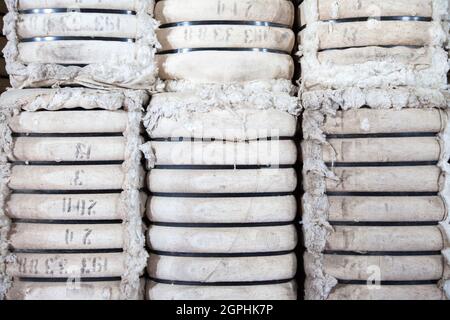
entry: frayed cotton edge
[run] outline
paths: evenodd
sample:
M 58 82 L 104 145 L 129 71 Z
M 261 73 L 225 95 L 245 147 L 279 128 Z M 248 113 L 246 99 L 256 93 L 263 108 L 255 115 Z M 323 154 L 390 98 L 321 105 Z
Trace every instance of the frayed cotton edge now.
M 289 80 L 273 80 L 269 81 L 255 81 L 244 83 L 238 83 L 222 85 L 210 84 L 199 85 L 183 81 L 174 81 L 166 84 L 166 90 L 172 90 L 173 91 L 153 96 L 151 103 L 144 118 L 144 124 L 149 134 L 155 129 L 162 118 L 168 118 L 183 119 L 188 118 L 190 114 L 197 112 L 205 113 L 214 110 L 233 110 L 249 108 L 255 108 L 260 110 L 275 109 L 290 113 L 295 116 L 299 116 L 301 109 L 300 104 L 296 96 L 296 88 Z
M 450 159 L 450 113 L 448 109 L 442 111 L 442 123 L 443 121 L 442 131 L 438 137 L 439 143 L 441 147 L 441 152 L 438 165 L 442 172 L 440 177 L 439 194 L 445 205 L 446 212 L 445 219 L 440 224 L 440 228 L 444 238 L 444 243 L 445 247 L 442 251 L 444 267 L 444 271 L 443 276 L 440 282 L 440 286 L 444 292 L 447 299 L 450 299 L 450 164 L 448 163 Z
M 335 175 L 326 165 L 322 158 L 322 144 L 326 144 L 326 139 L 321 127 L 325 120 L 324 112 L 308 110 L 303 113 L 303 122 L 304 140 L 301 145 L 302 149 L 303 167 L 302 171 L 303 175 L 303 184 L 304 194 L 302 198 L 302 224 L 305 248 L 304 263 L 306 276 L 305 285 L 305 299 L 310 300 L 326 300 L 331 291 L 337 284 L 337 280 L 333 277 L 324 273 L 323 260 L 323 252 L 326 246 L 326 242 L 329 236 L 334 230 L 328 221 L 329 205 L 328 197 L 326 195 L 326 179 L 338 179 Z
M 124 106 L 127 111 L 128 117 L 127 130 L 123 133 L 126 140 L 125 160 L 122 166 L 125 173 L 125 179 L 122 187 L 123 191 L 121 195 L 121 204 L 124 218 L 123 222 L 124 236 L 124 250 L 126 265 L 125 271 L 122 277 L 120 288 L 122 300 L 136 300 L 143 299 L 143 287 L 140 278 L 144 271 L 147 263 L 148 254 L 145 248 L 145 229 L 142 219 L 141 211 L 142 205 L 141 201 L 145 201 L 141 196 L 139 189 L 144 185 L 144 181 L 145 175 L 141 166 L 141 154 L 140 147 L 143 143 L 143 139 L 140 135 L 140 128 L 143 108 L 148 100 L 148 96 L 142 91 L 127 91 Z
M 9 251 L 9 234 L 11 227 L 11 221 L 8 216 L 6 210 L 6 206 L 10 191 L 8 186 L 11 175 L 11 166 L 8 162 L 8 158 L 11 157 L 13 144 L 12 133 L 8 125 L 10 117 L 19 111 L 14 107 L 0 107 L 0 300 L 5 299 L 7 293 L 12 284 L 12 277 L 7 274 L 7 265 L 14 258 Z
M 12 156 L 13 145 L 12 132 L 8 125 L 9 119 L 15 114 L 19 112 L 17 108 L 13 107 L 8 108 L 0 107 L 0 300 L 5 300 L 7 293 L 12 285 L 13 278 L 8 274 L 7 269 L 8 264 L 14 261 L 14 256 L 9 251 L 9 235 L 11 228 L 11 221 L 8 216 L 6 211 L 7 205 L 7 200 L 10 194 L 9 183 L 11 175 L 11 165 L 7 162 Z
M 11 174 L 11 166 L 3 162 L 0 165 L 0 300 L 3 300 L 12 284 L 12 277 L 8 275 L 7 270 L 7 266 L 8 262 L 12 259 L 12 257 L 9 251 L 9 243 L 8 236 L 10 231 L 11 225 L 11 221 L 8 217 L 6 211 L 6 202 L 10 192 L 8 185 Z
M 377 109 L 385 109 L 420 108 L 445 108 L 450 107 L 450 96 L 447 91 L 443 91 L 428 89 L 402 88 L 380 89 L 364 89 L 354 87 L 336 90 L 320 90 L 304 91 L 300 93 L 300 98 L 305 109 L 320 110 L 336 110 L 340 109 L 344 110 L 355 109 L 365 106 Z
M 47 89 L 13 89 L 3 93 L 0 97 L 0 108 L 15 108 L 19 110 L 30 111 L 40 111 L 38 110 L 55 111 L 65 109 L 82 108 L 87 110 L 92 109 L 99 109 L 112 111 L 121 109 L 126 99 L 126 91 L 118 89 L 114 90 L 106 90 L 83 88 L 51 88 Z
M 304 255 L 305 271 L 306 275 L 305 288 L 305 300 L 326 300 L 330 293 L 333 289 L 338 284 L 338 280 L 333 277 L 323 273 L 323 254 L 314 254 L 307 252 Z
M 156 51 L 160 48 L 155 31 L 160 24 L 147 13 L 153 11 L 154 0 L 141 0 L 136 8 L 137 30 L 135 45 L 135 57 L 123 57 L 119 54 L 111 61 L 83 66 L 66 66 L 54 64 L 33 63 L 26 65 L 20 61 L 19 46 L 20 41 L 17 32 L 17 22 L 20 15 L 17 8 L 17 0 L 5 0 L 9 11 L 4 17 L 3 33 L 7 38 L 8 42 L 3 51 L 6 63 L 6 69 L 10 77 L 11 85 L 15 88 L 38 87 L 44 87 L 75 84 L 91 88 L 116 88 L 148 90 L 152 92 L 162 91 L 163 85 L 158 76 L 158 70 L 155 60 Z
M 143 154 L 146 161 L 146 169 L 149 170 L 153 169 L 155 167 L 156 163 L 156 155 L 153 149 L 152 144 L 151 142 L 146 142 L 140 146 L 140 150 Z

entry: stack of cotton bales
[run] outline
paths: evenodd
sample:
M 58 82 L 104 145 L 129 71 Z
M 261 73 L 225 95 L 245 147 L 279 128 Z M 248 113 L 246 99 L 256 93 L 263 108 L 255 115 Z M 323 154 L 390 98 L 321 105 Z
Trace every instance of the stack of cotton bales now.
M 449 269 L 449 179 L 450 132 L 446 80 L 448 68 L 447 56 L 444 47 L 447 37 L 443 22 L 447 15 L 447 1 L 435 0 L 382 1 L 366 0 L 306 0 L 300 6 L 303 29 L 300 34 L 302 74 L 301 99 L 305 109 L 303 121 L 304 140 L 302 145 L 304 166 L 303 224 L 305 240 L 306 299 L 446 299 L 450 296 Z
M 154 34 L 155 22 L 151 17 L 154 6 L 154 0 L 125 0 L 111 1 L 89 0 L 6 0 L 9 12 L 4 19 L 4 33 L 8 41 L 4 53 L 12 85 L 16 88 L 33 87 L 44 87 L 54 85 L 69 85 L 76 84 L 88 87 L 117 87 L 133 89 L 153 89 L 157 83 L 154 62 L 154 55 L 157 42 Z
M 2 229 L 6 234 L 10 248 L 6 261 L 5 295 L 7 299 L 138 299 L 142 294 L 139 276 L 146 261 L 143 237 L 138 235 L 142 227 L 141 217 L 145 201 L 139 191 L 144 186 L 144 173 L 140 163 L 139 146 L 142 140 L 139 134 L 140 111 L 147 98 L 144 93 L 129 91 L 105 92 L 92 89 L 26 89 L 22 90 L 10 90 L 1 96 L 2 126 L 2 156 L 6 157 L 2 166 L 2 214 L 11 220 L 7 230 Z
M 147 215 L 152 224 L 147 235 L 151 253 L 148 266 L 149 281 L 147 289 L 148 299 L 296 299 L 296 259 L 294 251 L 297 241 L 296 229 L 294 224 L 297 208 L 294 192 L 298 183 L 294 166 L 297 159 L 297 150 L 293 138 L 296 131 L 298 107 L 291 82 L 294 66 L 290 55 L 294 42 L 294 33 L 290 30 L 294 17 L 294 7 L 289 0 L 252 0 L 243 2 L 231 0 L 166 0 L 156 3 L 155 17 L 161 24 L 157 34 L 162 47 L 157 57 L 161 79 L 165 80 L 166 92 L 153 96 L 144 123 L 151 139 L 144 149 L 151 169 L 148 178 L 148 185 L 152 194 L 147 204 Z
M 0 99 L 1 122 L 0 158 L 1 162 L 0 231 L 0 298 L 15 299 L 143 299 L 144 289 L 143 275 L 148 255 L 146 251 L 142 220 L 146 199 L 144 191 L 145 175 L 141 163 L 141 130 L 142 110 L 148 105 L 149 97 L 144 89 L 152 90 L 157 87 L 157 73 L 154 64 L 155 47 L 157 42 L 154 30 L 155 23 L 149 14 L 154 8 L 151 0 L 130 1 L 65 0 L 19 1 L 6 1 L 9 11 L 5 18 L 5 32 L 8 42 L 4 51 L 12 86 L 17 89 L 7 91 Z

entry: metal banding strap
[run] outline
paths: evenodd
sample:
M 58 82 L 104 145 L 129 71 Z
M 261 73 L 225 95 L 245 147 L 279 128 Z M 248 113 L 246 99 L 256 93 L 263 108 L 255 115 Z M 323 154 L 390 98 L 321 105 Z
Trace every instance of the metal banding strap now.
M 103 225 L 120 224 L 124 221 L 122 220 L 58 220 L 36 219 L 17 219 L 16 218 L 12 219 L 13 224 L 14 223 L 29 224 L 45 224 L 62 225 L 60 224 L 67 225 L 84 225 L 88 224 L 97 225 Z
M 169 50 L 165 50 L 157 52 L 158 55 L 169 54 L 185 53 L 201 51 L 223 51 L 228 52 L 226 51 L 239 52 L 255 52 L 270 53 L 290 55 L 290 52 L 285 51 L 281 50 L 264 48 L 236 48 L 216 47 L 205 47 L 201 48 L 185 48 Z
M 402 132 L 404 133 L 399 132 L 401 133 L 380 133 L 358 134 L 328 134 L 326 135 L 326 139 L 348 139 L 369 138 L 398 138 L 421 137 L 434 137 L 439 133 L 429 132 Z
M 327 197 L 328 196 L 342 196 L 365 197 L 419 197 L 438 196 L 438 192 L 401 192 L 403 191 L 395 192 L 365 192 L 343 191 L 338 191 L 336 192 L 326 192 Z
M 249 281 L 227 282 L 212 282 L 190 281 L 169 280 L 163 279 L 158 279 L 151 277 L 149 277 L 150 280 L 157 283 L 172 285 L 198 286 L 250 286 L 267 285 L 282 284 L 291 282 L 293 279 L 270 280 L 260 281 Z
M 13 194 L 44 195 L 77 195 L 100 194 L 119 194 L 123 192 L 123 190 L 119 189 L 114 189 L 92 190 L 22 190 L 15 189 L 11 190 L 12 195 Z
M 376 16 L 372 17 L 359 17 L 349 18 L 337 19 L 321 20 L 321 22 L 338 23 L 360 22 L 364 22 L 372 20 L 385 21 L 411 21 L 430 22 L 433 20 L 431 17 L 411 16 L 381 16 L 379 17 Z
M 289 226 L 290 226 L 296 223 L 295 221 L 288 221 L 286 222 L 263 222 L 257 223 L 259 222 L 251 223 L 252 222 L 246 223 L 179 223 L 157 222 L 152 222 L 149 224 L 156 226 L 168 227 L 181 228 L 240 228 L 263 227 Z
M 360 22 L 364 22 L 372 20 L 385 21 L 412 21 L 431 22 L 433 18 L 429 17 L 409 16 L 383 16 L 381 17 L 361 17 L 347 18 L 337 19 L 321 20 L 318 22 L 331 23 L 343 23 Z M 301 25 L 300 31 L 303 31 L 306 27 L 307 29 L 307 25 L 303 25 L 302 27 Z
M 19 281 L 25 282 L 44 283 L 64 283 L 73 281 L 86 282 L 118 282 L 122 280 L 122 278 L 120 277 L 81 277 L 79 278 L 75 277 L 71 278 L 63 277 L 48 278 L 34 277 L 18 277 Z
M 46 37 L 40 37 L 26 38 L 20 39 L 20 42 L 24 43 L 35 42 L 42 42 L 63 41 L 108 41 L 123 42 L 134 43 L 135 39 L 130 38 L 102 37 L 79 36 L 78 36 L 50 36 Z
M 351 46 L 341 47 L 322 49 L 318 50 L 318 52 L 323 52 L 337 50 L 355 49 L 371 47 L 376 47 L 388 49 L 400 47 L 408 48 L 413 49 L 419 49 L 424 47 L 425 46 L 413 45 L 368 45 L 364 46 Z
M 378 283 L 382 286 L 384 285 L 387 286 L 402 286 L 423 285 L 434 285 L 438 284 L 441 279 L 437 280 L 416 280 L 394 281 L 391 280 L 387 281 L 381 281 Z M 351 285 L 366 285 L 366 286 L 371 284 L 370 281 L 364 280 L 344 280 L 338 279 L 338 283 L 340 284 Z
M 84 13 L 90 13 L 111 14 L 134 15 L 136 15 L 136 11 L 130 10 L 107 9 L 80 8 L 38 8 L 34 9 L 19 10 L 18 14 L 40 14 L 63 13 L 71 13 L 75 12 Z
M 176 27 L 193 26 L 216 25 L 224 25 L 255 26 L 270 27 L 281 28 L 285 28 L 290 30 L 292 28 L 288 25 L 286 25 L 277 23 L 261 21 L 251 21 L 235 20 L 237 21 L 229 20 L 203 20 L 199 21 L 188 21 L 169 23 L 163 24 L 158 27 L 161 29 Z
M 359 222 L 351 221 L 329 221 L 330 225 L 335 226 L 348 226 L 371 227 L 387 227 L 410 226 L 437 226 L 441 220 L 439 221 L 388 221 L 390 222 L 384 221 L 363 221 Z
M 104 166 L 113 165 L 122 165 L 124 161 L 107 160 L 105 161 L 58 161 L 60 162 L 54 161 L 16 161 L 8 162 L 14 165 L 39 166 L 56 166 L 54 167 L 63 166 L 68 166 L 91 165 L 100 165 Z
M 398 162 L 335 162 L 333 163 L 327 162 L 324 164 L 328 167 L 332 167 L 336 168 L 341 167 L 347 168 L 368 167 L 400 167 L 423 166 L 436 166 L 438 163 L 438 161 L 402 161 Z
M 111 253 L 123 253 L 123 248 L 99 249 L 44 249 L 17 249 L 11 248 L 8 250 L 12 253 L 18 254 L 22 253 L 37 254 L 90 254 Z
M 292 140 L 295 138 L 293 137 L 268 137 L 252 139 L 238 140 L 233 140 L 229 139 L 229 140 L 224 139 L 212 138 L 203 138 L 183 137 L 171 137 L 167 138 L 151 138 L 150 141 L 161 142 L 244 142 L 267 141 L 277 141 Z
M 237 164 L 235 165 L 156 165 L 153 169 L 177 170 L 248 170 L 271 169 L 288 169 L 295 168 L 295 165 L 287 164 L 279 164 L 257 165 L 241 165 Z
M 271 252 L 264 252 L 232 253 L 200 253 L 178 252 L 173 252 L 161 251 L 149 249 L 148 251 L 153 254 L 163 256 L 182 257 L 217 258 L 228 258 L 251 257 L 260 257 L 279 256 L 294 253 L 294 250 L 279 251 Z
M 337 251 L 325 250 L 322 254 L 329 255 L 337 255 L 360 256 L 429 256 L 442 255 L 441 251 L 370 251 L 366 252 L 346 251 Z
M 53 138 L 80 138 L 87 137 L 85 138 L 96 137 L 123 137 L 123 133 L 101 133 L 88 132 L 84 133 L 12 133 L 12 137 L 16 138 L 21 137 L 32 137 Z M 61 110 L 57 112 L 65 112 Z
M 276 192 L 254 193 L 175 193 L 155 192 L 150 193 L 152 196 L 172 198 L 235 198 L 258 197 L 265 197 L 292 196 L 295 194 L 292 192 Z

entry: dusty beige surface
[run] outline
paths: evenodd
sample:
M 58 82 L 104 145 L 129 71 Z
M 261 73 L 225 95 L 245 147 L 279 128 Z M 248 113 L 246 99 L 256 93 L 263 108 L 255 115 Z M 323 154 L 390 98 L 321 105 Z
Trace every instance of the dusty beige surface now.
M 162 284 L 148 281 L 146 290 L 147 298 L 151 300 L 235 300 L 296 300 L 297 296 L 297 287 L 294 281 L 282 284 L 254 286 L 222 286 L 218 287 L 212 286 L 196 286 L 174 285 Z
M 153 196 L 149 198 L 147 205 L 147 216 L 151 221 L 160 222 L 185 223 L 251 223 L 281 221 L 287 222 L 294 221 L 297 210 L 297 204 L 294 196 L 260 197 L 220 198 L 172 198 Z
M 282 169 L 275 169 L 249 169 L 235 170 L 231 169 L 213 170 L 194 170 L 154 169 L 149 172 L 147 180 L 149 189 L 153 192 L 186 193 L 252 193 L 275 192 L 291 192 L 295 190 L 297 183 L 297 177 L 294 168 Z
M 295 276 L 297 266 L 295 253 L 285 255 L 261 257 L 240 257 L 210 258 L 188 257 L 178 257 L 150 255 L 147 269 L 151 278 L 158 279 L 170 279 L 176 281 L 190 281 L 211 283 L 216 282 L 258 281 L 267 281 L 291 279 Z
M 151 249 L 160 251 L 175 252 L 202 253 L 240 253 L 263 252 L 276 252 L 280 251 L 293 250 L 297 243 L 297 233 L 293 225 L 264 227 L 220 228 L 205 228 L 171 227 L 155 226 L 149 227 L 148 238 Z

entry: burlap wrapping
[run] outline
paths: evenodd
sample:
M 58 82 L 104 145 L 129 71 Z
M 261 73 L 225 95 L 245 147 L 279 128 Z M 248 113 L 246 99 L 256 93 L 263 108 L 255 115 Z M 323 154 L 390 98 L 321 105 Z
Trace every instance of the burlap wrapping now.
M 139 190 L 143 184 L 143 176 L 140 162 L 141 158 L 140 146 L 142 142 L 140 135 L 140 125 L 142 114 L 142 109 L 148 100 L 147 94 L 143 91 L 118 90 L 106 91 L 81 88 L 64 88 L 59 89 L 47 89 L 11 90 L 2 95 L 0 102 L 1 112 L 1 119 L 0 126 L 2 134 L 2 138 L 0 142 L 1 170 L 2 177 L 1 182 L 0 215 L 1 227 L 0 246 L 1 250 L 0 261 L 0 297 L 4 297 L 11 285 L 11 276 L 5 272 L 7 263 L 15 264 L 15 256 L 8 252 L 10 220 L 5 209 L 9 194 L 8 186 L 11 176 L 11 167 L 7 159 L 14 159 L 13 149 L 14 143 L 9 122 L 12 117 L 24 111 L 32 112 L 45 110 L 52 111 L 75 108 L 113 110 L 126 110 L 127 120 L 126 127 L 123 133 L 125 140 L 125 148 L 124 161 L 121 168 L 124 174 L 119 202 L 118 216 L 122 218 L 123 242 L 124 258 L 125 262 L 119 290 L 117 294 L 108 294 L 105 298 L 136 299 L 142 298 L 142 286 L 140 278 L 145 267 L 148 255 L 144 247 L 145 241 L 141 216 L 143 200 Z M 15 288 L 11 295 L 24 298 L 28 297 L 20 295 L 20 289 Z M 45 293 L 46 288 L 42 288 L 43 298 L 51 298 L 51 287 L 49 293 Z M 93 296 L 101 298 L 100 290 Z
M 161 85 L 157 78 L 157 68 L 155 64 L 155 53 L 159 45 L 154 31 L 159 24 L 152 18 L 154 0 L 105 2 L 99 1 L 44 1 L 36 3 L 10 0 L 6 1 L 9 11 L 4 18 L 3 32 L 9 41 L 3 51 L 6 61 L 6 67 L 11 79 L 11 83 L 14 88 L 41 87 L 75 84 L 93 88 L 105 88 L 116 87 L 128 89 L 159 90 Z M 90 36 L 129 38 L 134 39 L 134 42 L 83 40 L 31 42 L 21 42 L 21 38 L 32 37 L 61 36 Z M 136 15 L 125 15 L 102 13 L 90 13 L 76 12 L 76 9 L 125 10 L 135 11 Z M 65 8 L 71 12 L 48 14 L 21 14 L 19 10 Z M 110 29 L 113 22 L 114 28 Z

